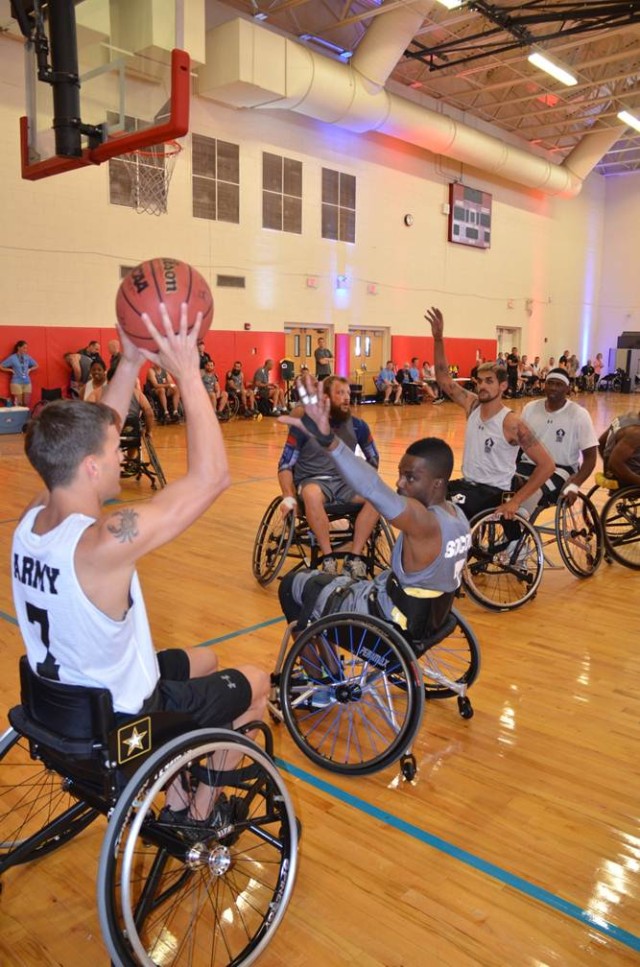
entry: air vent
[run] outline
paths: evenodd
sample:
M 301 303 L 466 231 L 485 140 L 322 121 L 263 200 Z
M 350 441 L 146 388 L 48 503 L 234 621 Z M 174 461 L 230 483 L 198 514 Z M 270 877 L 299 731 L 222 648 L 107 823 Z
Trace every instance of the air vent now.
M 224 275 L 216 275 L 216 284 L 218 287 L 222 287 L 245 288 L 246 281 L 244 276 Z

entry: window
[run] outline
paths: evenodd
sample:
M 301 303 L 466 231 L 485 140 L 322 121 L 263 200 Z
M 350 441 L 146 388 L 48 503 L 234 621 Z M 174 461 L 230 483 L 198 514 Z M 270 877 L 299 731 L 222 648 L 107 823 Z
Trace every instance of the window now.
M 192 177 L 193 211 L 194 217 L 230 222 L 235 224 L 239 224 L 239 146 L 234 144 L 204 136 L 193 134 L 192 139 Z
M 302 162 L 263 152 L 263 228 L 299 234 L 302 234 Z
M 329 169 L 322 168 L 322 238 L 355 243 L 356 199 L 356 177 Z

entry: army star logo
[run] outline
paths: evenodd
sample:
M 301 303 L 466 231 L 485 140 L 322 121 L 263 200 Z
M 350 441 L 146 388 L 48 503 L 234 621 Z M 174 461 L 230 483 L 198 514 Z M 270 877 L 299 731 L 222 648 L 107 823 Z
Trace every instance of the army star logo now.
M 151 728 L 149 717 L 135 721 L 125 726 L 118 731 L 118 760 L 120 764 L 138 756 L 149 752 L 151 748 Z

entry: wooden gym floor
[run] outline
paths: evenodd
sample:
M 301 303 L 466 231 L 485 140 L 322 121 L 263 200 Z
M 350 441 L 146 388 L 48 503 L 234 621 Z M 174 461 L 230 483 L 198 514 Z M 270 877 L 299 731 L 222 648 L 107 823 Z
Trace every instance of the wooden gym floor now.
M 275 729 L 276 751 L 304 827 L 298 880 L 283 924 L 259 963 L 265 967 L 425 967 L 485 965 L 622 967 L 640 962 L 640 833 L 639 822 L 640 664 L 637 572 L 604 563 L 592 580 L 580 581 L 565 570 L 545 573 L 537 598 L 515 613 L 491 614 L 465 598 L 459 605 L 480 638 L 483 662 L 480 678 L 470 692 L 476 716 L 463 722 L 452 700 L 428 705 L 415 751 L 420 769 L 414 784 L 402 782 L 395 767 L 368 778 L 350 780 L 319 769 L 299 753 L 282 725 Z M 275 587 L 261 589 L 251 576 L 251 553 L 257 524 L 277 488 L 276 465 L 286 431 L 273 420 L 257 424 L 240 421 L 222 427 L 231 459 L 233 485 L 192 530 L 141 562 L 140 572 L 157 647 L 217 643 L 223 666 L 249 660 L 271 671 L 283 629 Z M 101 820 L 66 847 L 34 864 L 8 871 L 0 900 L 0 964 L 13 966 L 106 964 L 94 898 L 97 859 L 105 822 Z M 22 650 L 11 599 L 8 562 L 11 535 L 22 508 L 39 487 L 23 455 L 21 436 L 0 437 L 0 551 L 5 564 L 0 575 L 0 700 L 4 709 L 18 700 L 17 661 Z M 381 452 L 383 477 L 393 485 L 398 461 L 407 444 L 421 435 L 439 435 L 453 446 L 459 465 L 464 428 L 461 410 L 449 403 L 438 407 L 362 407 L 361 414 L 371 425 Z M 156 447 L 169 481 L 184 471 L 184 431 L 174 426 L 155 430 Z M 616 413 L 638 407 L 638 397 L 603 394 L 579 399 L 591 412 L 599 433 Z M 148 483 L 123 480 L 122 501 L 146 500 L 152 495 Z

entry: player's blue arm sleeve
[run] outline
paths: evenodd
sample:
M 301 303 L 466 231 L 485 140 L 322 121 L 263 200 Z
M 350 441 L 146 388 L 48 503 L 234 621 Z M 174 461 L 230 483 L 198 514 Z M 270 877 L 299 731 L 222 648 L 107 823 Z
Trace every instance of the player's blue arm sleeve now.
M 302 440 L 293 427 L 291 428 L 278 464 L 278 473 L 284 470 L 292 470 L 299 459 Z
M 377 469 L 379 465 L 379 454 L 371 433 L 369 426 L 366 422 L 358 418 L 354 418 L 354 427 L 357 443 L 361 448 L 365 456 L 366 461 L 373 467 Z
M 357 494 L 370 502 L 379 512 L 384 517 L 392 521 L 403 513 L 407 505 L 407 500 L 396 493 L 381 479 L 376 470 L 354 454 L 341 440 L 335 450 L 328 451 L 341 475 Z

